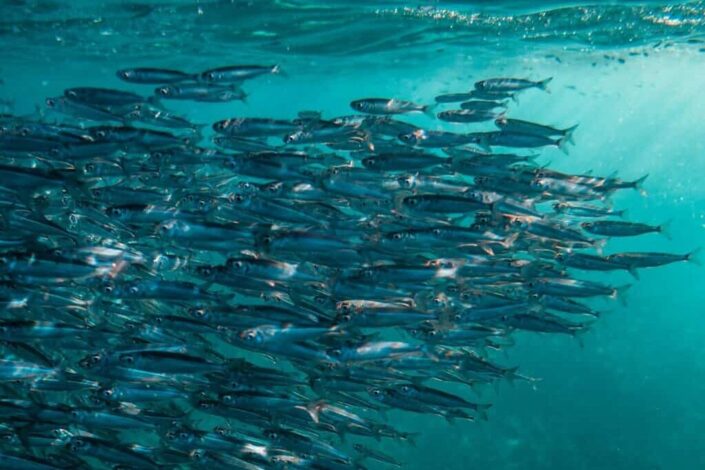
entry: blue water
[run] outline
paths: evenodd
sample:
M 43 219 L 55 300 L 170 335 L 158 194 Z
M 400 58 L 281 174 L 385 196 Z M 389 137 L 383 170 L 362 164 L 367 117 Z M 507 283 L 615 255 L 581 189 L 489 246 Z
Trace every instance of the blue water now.
M 223 104 L 169 103 L 169 108 L 203 123 L 234 116 L 293 118 L 299 110 L 317 110 L 327 117 L 349 113 L 349 101 L 364 96 L 390 96 L 430 103 L 437 94 L 465 91 L 478 79 L 494 76 L 554 77 L 548 94 L 534 89 L 521 95 L 510 116 L 564 127 L 580 123 L 568 156 L 555 149 L 544 150 L 538 162 L 562 171 L 618 175 L 628 181 L 648 174 L 645 196 L 623 191 L 613 199 L 615 207 L 628 208 L 632 219 L 655 224 L 671 220 L 672 241 L 654 234 L 609 242 L 605 251 L 665 251 L 683 253 L 705 245 L 705 92 L 705 3 L 695 2 L 668 6 L 660 2 L 610 2 L 598 5 L 570 2 L 430 2 L 425 6 L 404 2 L 149 2 L 145 3 L 101 2 L 3 1 L 0 23 L 0 94 L 6 111 L 24 115 L 70 86 L 105 86 L 144 92 L 145 88 L 121 83 L 113 73 L 120 67 L 145 66 L 174 67 L 196 70 L 231 63 L 279 63 L 288 75 L 265 77 L 247 83 L 248 101 Z M 534 384 L 520 382 L 485 388 L 480 397 L 494 403 L 488 422 L 448 424 L 443 418 L 390 412 L 391 424 L 420 434 L 415 447 L 386 440 L 379 448 L 398 457 L 410 469 L 705 469 L 705 325 L 705 271 L 695 264 L 683 263 L 643 271 L 637 283 L 626 273 L 591 277 L 615 284 L 633 283 L 625 305 L 606 301 L 598 305 L 606 313 L 579 342 L 572 337 L 527 333 L 515 334 L 516 345 L 495 357 L 503 363 L 520 365 L 522 373 L 542 379 Z

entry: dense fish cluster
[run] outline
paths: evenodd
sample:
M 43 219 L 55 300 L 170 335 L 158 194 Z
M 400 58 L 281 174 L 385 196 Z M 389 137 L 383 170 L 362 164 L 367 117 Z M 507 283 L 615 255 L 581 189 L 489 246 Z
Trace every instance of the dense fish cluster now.
M 279 71 L 278 67 L 235 66 L 194 73 L 147 68 L 118 71 L 122 81 L 156 87 L 151 96 L 116 89 L 77 87 L 46 101 L 54 117 L 2 115 L 0 122 L 1 287 L 0 348 L 0 467 L 17 469 L 94 468 L 150 469 L 155 468 L 292 468 L 333 469 L 402 464 L 377 449 L 380 439 L 413 441 L 415 437 L 386 419 L 388 409 L 442 417 L 449 421 L 486 419 L 490 405 L 468 388 L 505 380 L 535 380 L 491 359 L 490 351 L 510 347 L 515 330 L 574 335 L 582 334 L 600 314 L 589 298 L 618 298 L 626 287 L 581 279 L 580 272 L 623 270 L 636 276 L 639 269 L 693 259 L 694 254 L 636 253 L 601 254 L 606 239 L 667 230 L 627 220 L 608 203 L 614 191 L 640 189 L 643 180 L 568 174 L 538 166 L 524 149 L 567 146 L 576 127 L 560 129 L 508 117 L 517 93 L 545 88 L 548 82 L 498 77 L 477 82 L 471 91 L 439 96 L 432 105 L 386 98 L 363 98 L 350 103 L 356 114 L 326 118 L 307 110 L 294 119 L 231 118 L 206 129 L 163 107 L 168 97 L 212 102 L 240 98 L 243 81 Z M 454 123 L 495 122 L 497 131 L 453 132 L 421 128 L 398 117 L 411 112 Z

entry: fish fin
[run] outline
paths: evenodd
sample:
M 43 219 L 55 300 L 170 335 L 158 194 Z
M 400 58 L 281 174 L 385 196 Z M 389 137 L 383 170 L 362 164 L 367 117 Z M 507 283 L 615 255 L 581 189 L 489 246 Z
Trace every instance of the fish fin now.
M 437 106 L 437 102 L 433 104 L 427 105 L 422 107 L 422 110 L 425 115 L 431 118 L 435 118 L 435 111 Z
M 403 203 L 404 199 L 414 194 L 410 191 L 398 191 L 394 196 L 393 203 L 395 213 L 403 214 L 405 213 Z
M 553 77 L 549 77 L 549 78 L 542 80 L 537 83 L 537 87 L 549 93 L 550 93 L 550 90 L 548 90 L 547 86 L 553 79 Z
M 634 266 L 631 266 L 627 268 L 629 273 L 630 273 L 635 280 L 640 280 L 640 276 L 638 272 Z
M 488 416 L 488 412 L 487 411 L 493 406 L 490 404 L 478 404 L 476 407 L 476 412 L 478 413 L 478 417 L 482 420 L 484 421 L 488 421 L 489 420 Z
M 271 73 L 285 78 L 289 78 L 289 75 L 283 70 L 279 64 L 277 64 L 272 68 Z
M 591 244 L 593 245 L 598 255 L 602 255 L 605 247 L 608 240 L 607 238 L 602 238 L 604 239 L 593 240 Z
M 672 240 L 671 230 L 672 220 L 668 220 L 659 226 L 658 229 L 659 233 L 663 234 L 668 240 Z
M 613 294 L 609 297 L 619 299 L 621 304 L 624 306 L 628 305 L 627 304 L 626 299 L 626 292 L 633 286 L 630 284 L 625 284 L 627 285 L 620 286 L 615 288 Z
M 574 139 L 573 138 L 573 134 L 579 125 L 580 124 L 577 124 L 564 130 L 564 139 L 566 139 L 566 142 L 575 145 Z
M 482 135 L 477 143 L 478 146 L 484 151 L 488 153 L 489 153 L 493 152 L 491 146 L 489 142 L 489 137 L 485 135 Z
M 697 266 L 702 266 L 702 262 L 701 257 L 702 247 L 698 247 L 689 253 L 685 256 L 686 261 L 687 261 L 691 262 Z
M 629 210 L 625 209 L 620 211 L 619 211 L 618 215 L 620 216 L 618 217 L 625 219 L 629 219 Z
M 580 348 L 583 349 L 585 348 L 584 339 L 584 334 L 588 331 L 587 328 L 576 328 L 571 330 L 571 335 L 575 338 L 578 343 Z
M 514 232 L 514 233 L 508 236 L 503 240 L 499 243 L 505 248 L 508 249 L 512 247 L 518 238 L 519 236 L 519 232 Z
M 417 447 L 416 438 L 417 437 L 419 433 L 405 433 L 401 436 L 403 440 L 407 441 L 413 447 Z
M 634 188 L 641 194 L 639 195 L 646 196 L 647 192 L 643 189 L 643 185 L 644 181 L 648 178 L 649 174 L 648 173 L 634 181 Z
M 557 146 L 565 155 L 569 155 L 568 144 L 570 142 L 569 137 L 567 135 L 557 140 Z

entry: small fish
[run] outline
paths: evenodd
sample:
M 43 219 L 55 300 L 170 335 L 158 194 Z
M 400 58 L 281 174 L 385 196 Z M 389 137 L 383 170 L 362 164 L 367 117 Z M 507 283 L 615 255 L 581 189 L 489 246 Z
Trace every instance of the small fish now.
M 118 70 L 116 73 L 117 77 L 124 81 L 132 83 L 158 85 L 175 83 L 194 79 L 193 75 L 181 71 L 175 70 L 156 68 L 150 68 L 133 68 Z
M 350 105 L 354 110 L 375 115 L 391 115 L 417 112 L 424 113 L 431 113 L 434 107 L 421 105 L 408 101 L 394 99 L 380 98 L 367 98 L 358 100 L 352 101 Z
M 539 81 L 532 81 L 527 79 L 507 78 L 493 78 L 479 81 L 475 83 L 475 89 L 483 91 L 494 92 L 513 92 L 525 90 L 531 88 L 537 88 L 547 91 L 547 85 L 552 81 L 552 77 Z
M 245 101 L 247 96 L 243 90 L 237 87 L 227 86 L 214 86 L 203 84 L 196 82 L 179 82 L 174 84 L 162 86 L 154 90 L 155 96 L 165 99 L 190 100 L 202 102 L 216 102 Z
M 621 221 L 595 221 L 591 222 L 582 222 L 581 227 L 586 231 L 593 234 L 608 236 L 617 236 L 621 237 L 628 236 L 635 236 L 648 233 L 660 233 L 670 239 L 669 226 L 669 222 L 656 226 L 640 223 Z
M 578 125 L 573 126 L 565 129 L 559 129 L 544 125 L 522 120 L 508 118 L 504 116 L 500 116 L 495 121 L 496 125 L 505 132 L 510 132 L 527 134 L 545 137 L 556 137 L 563 138 L 568 142 L 573 143 L 573 132 L 577 129 Z
M 223 83 L 235 83 L 268 74 L 279 75 L 284 75 L 279 65 L 270 66 L 248 65 L 236 65 L 232 66 L 226 66 L 208 70 L 203 72 L 198 75 L 198 79 L 205 82 L 218 84 Z

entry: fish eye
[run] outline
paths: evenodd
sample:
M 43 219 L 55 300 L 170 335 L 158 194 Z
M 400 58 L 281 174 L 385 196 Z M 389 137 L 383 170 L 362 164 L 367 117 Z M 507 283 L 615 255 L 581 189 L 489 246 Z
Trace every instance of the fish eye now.
M 135 295 L 139 293 L 139 288 L 136 286 L 131 286 L 128 290 L 129 293 L 133 295 Z
M 206 314 L 206 310 L 202 308 L 195 308 L 197 309 L 192 309 L 192 315 L 194 315 L 198 317 L 204 317 Z
M 342 350 L 338 349 L 334 349 L 329 352 L 329 353 L 331 356 L 338 357 L 342 355 Z
M 103 288 L 103 292 L 106 294 L 111 294 L 113 291 L 113 286 L 111 285 L 105 285 Z
M 371 392 L 373 396 L 378 397 L 382 395 L 382 391 L 378 389 L 375 389 Z
M 106 389 L 102 390 L 102 395 L 106 398 L 111 398 L 113 394 L 113 390 L 111 389 Z
M 397 233 L 399 232 L 392 234 L 392 238 L 396 240 L 400 240 L 402 237 L 401 233 Z
M 205 276 L 209 276 L 212 274 L 212 270 L 211 267 L 207 266 L 204 266 L 198 269 L 201 275 Z
M 70 447 L 72 451 L 76 451 L 81 448 L 86 446 L 86 442 L 82 439 L 78 438 L 73 438 L 70 443 Z
M 410 391 L 410 387 L 407 385 L 402 385 L 400 389 L 402 392 L 406 393 Z
M 56 100 L 51 98 L 47 98 L 45 102 L 46 102 L 47 106 L 52 107 L 54 107 L 56 104 Z
M 526 284 L 527 286 L 527 287 L 531 288 L 535 287 L 535 282 L 531 281 Z
M 213 431 L 222 436 L 228 435 L 227 434 L 227 430 L 225 427 L 221 426 L 216 426 Z
M 195 449 L 190 453 L 190 457 L 193 459 L 198 460 L 205 458 L 205 451 L 202 449 Z
M 157 93 L 163 96 L 167 96 L 171 94 L 171 89 L 168 87 L 162 87 L 157 89 Z

